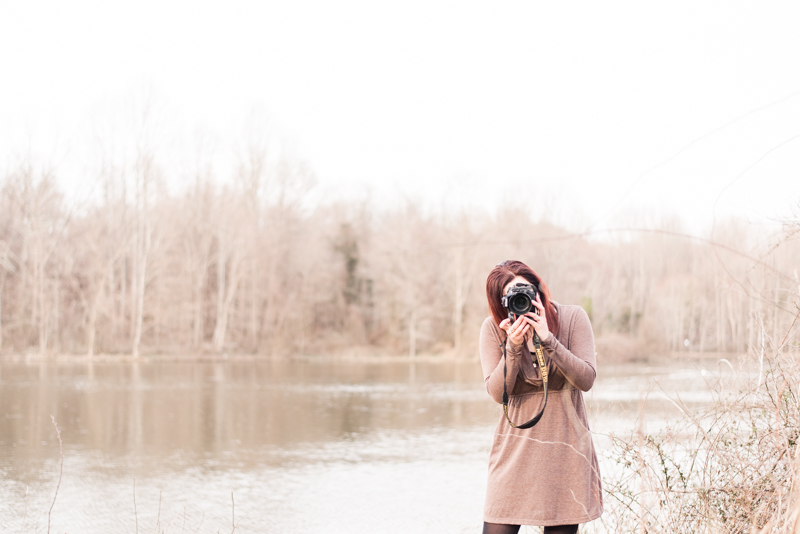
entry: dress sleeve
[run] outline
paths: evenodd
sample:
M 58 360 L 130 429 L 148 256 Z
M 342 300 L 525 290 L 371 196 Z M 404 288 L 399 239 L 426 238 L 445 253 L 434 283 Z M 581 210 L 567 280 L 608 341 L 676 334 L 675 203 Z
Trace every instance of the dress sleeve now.
M 571 384 L 583 391 L 588 391 L 592 386 L 596 377 L 596 355 L 592 328 L 587 314 L 583 309 L 579 308 L 570 326 L 571 330 L 569 341 L 571 350 L 569 350 L 551 334 L 547 341 L 541 344 L 553 362 L 560 370 Z
M 502 403 L 503 383 L 502 339 L 498 336 L 498 329 L 494 325 L 494 320 L 490 317 L 484 321 L 481 329 L 479 346 L 481 363 L 487 391 L 492 399 L 498 403 Z M 516 381 L 519 370 L 519 363 L 522 357 L 522 346 L 515 347 L 509 343 L 507 347 L 507 391 L 510 396 Z

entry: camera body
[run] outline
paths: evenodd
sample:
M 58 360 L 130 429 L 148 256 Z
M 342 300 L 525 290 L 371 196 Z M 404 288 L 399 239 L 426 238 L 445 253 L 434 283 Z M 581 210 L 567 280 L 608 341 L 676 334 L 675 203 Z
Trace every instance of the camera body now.
M 521 283 L 517 283 L 509 289 L 508 293 L 501 298 L 502 305 L 508 309 L 510 321 L 515 321 L 517 317 L 533 311 L 538 313 L 533 304 L 537 297 L 538 291 L 536 286 L 529 284 Z

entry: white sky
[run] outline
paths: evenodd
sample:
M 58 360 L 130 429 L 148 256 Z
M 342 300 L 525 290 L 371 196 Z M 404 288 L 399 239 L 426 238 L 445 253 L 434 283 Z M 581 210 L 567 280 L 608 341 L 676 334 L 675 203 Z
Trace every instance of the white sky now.
M 86 180 L 91 141 L 101 130 L 96 125 L 123 110 L 146 88 L 152 92 L 179 141 L 162 149 L 179 154 L 199 130 L 212 133 L 223 152 L 236 141 L 253 110 L 268 118 L 272 129 L 314 168 L 323 195 L 359 194 L 368 189 L 382 202 L 407 195 L 433 207 L 447 197 L 490 209 L 504 199 L 533 206 L 536 213 L 578 229 L 679 215 L 698 233 L 708 227 L 716 205 L 717 217 L 736 213 L 757 221 L 790 214 L 800 201 L 800 137 L 800 106 L 800 5 L 796 2 L 485 2 L 265 1 L 187 2 L 28 2 L 5 3 L 0 12 L 0 162 L 5 170 L 21 152 L 56 161 L 66 187 L 77 191 Z

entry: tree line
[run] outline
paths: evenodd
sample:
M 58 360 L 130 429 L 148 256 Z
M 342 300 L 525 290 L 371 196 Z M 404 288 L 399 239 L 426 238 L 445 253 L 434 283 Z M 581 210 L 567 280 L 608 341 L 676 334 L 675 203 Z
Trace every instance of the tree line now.
M 505 259 L 522 259 L 544 278 L 557 302 L 579 304 L 589 313 L 601 352 L 640 354 L 655 351 L 759 351 L 777 345 L 797 315 L 800 298 L 800 219 L 790 220 L 767 234 L 737 219 L 717 224 L 708 240 L 685 235 L 678 222 L 592 234 L 570 232 L 516 205 L 494 210 L 462 209 L 428 210 L 411 200 L 380 208 L 367 199 L 312 202 L 313 173 L 301 160 L 253 145 L 243 152 L 227 176 L 220 176 L 212 165 L 196 164 L 179 191 L 169 190 L 170 179 L 153 152 L 141 148 L 125 165 L 104 160 L 90 178 L 96 186 L 89 200 L 77 201 L 60 190 L 57 170 L 25 157 L 10 167 L 0 181 L 0 350 L 6 353 L 164 354 L 239 353 L 266 355 L 331 355 L 434 354 L 475 355 L 480 324 L 488 314 L 484 290 L 485 277 L 494 265 Z

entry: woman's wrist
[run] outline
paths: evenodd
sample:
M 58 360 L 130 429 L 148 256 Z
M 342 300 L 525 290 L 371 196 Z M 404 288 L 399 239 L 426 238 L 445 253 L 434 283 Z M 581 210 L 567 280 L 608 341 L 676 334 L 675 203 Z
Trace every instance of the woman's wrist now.
M 509 338 L 507 341 L 507 350 L 509 354 L 515 356 L 521 351 L 524 341 L 518 344 L 513 341 Z
M 548 331 L 547 333 L 546 331 L 545 337 L 544 337 L 540 335 L 539 337 L 541 342 L 544 343 L 548 343 L 552 338 L 553 337 L 551 333 Z

